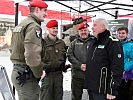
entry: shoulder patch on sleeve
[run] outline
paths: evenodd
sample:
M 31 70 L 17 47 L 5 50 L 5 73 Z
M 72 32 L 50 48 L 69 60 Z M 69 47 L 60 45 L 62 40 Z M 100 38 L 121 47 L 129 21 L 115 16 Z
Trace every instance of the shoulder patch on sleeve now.
M 118 41 L 120 40 L 114 37 L 110 36 L 108 37 L 113 41 Z
M 40 29 L 35 29 L 35 33 L 38 38 L 41 38 L 42 37 L 42 33 Z

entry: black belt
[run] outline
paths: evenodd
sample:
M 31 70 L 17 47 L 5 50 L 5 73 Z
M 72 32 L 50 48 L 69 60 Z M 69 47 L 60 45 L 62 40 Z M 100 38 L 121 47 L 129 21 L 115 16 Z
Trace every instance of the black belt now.
M 55 72 L 62 71 L 62 68 L 61 67 L 57 67 L 55 68 L 46 68 L 45 71 L 47 73 L 51 72 Z
M 23 66 L 28 67 L 28 65 L 24 64 L 14 64 L 14 66 Z

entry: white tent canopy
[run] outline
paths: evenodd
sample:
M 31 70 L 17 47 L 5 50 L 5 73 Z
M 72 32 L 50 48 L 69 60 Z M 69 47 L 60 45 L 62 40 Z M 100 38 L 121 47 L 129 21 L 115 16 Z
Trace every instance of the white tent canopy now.
M 94 16 L 96 15 L 96 17 L 102 17 L 106 16 L 106 19 L 115 18 L 119 17 L 120 16 L 131 16 L 129 15 L 133 16 L 133 0 L 103 0 L 105 1 L 101 0 L 43 0 L 47 2 L 49 6 L 48 9 L 56 10 L 61 11 L 61 10 L 64 11 L 69 11 L 75 13 L 84 13 L 93 17 Z M 25 4 L 27 3 L 24 1 L 30 1 L 28 0 L 14 0 L 17 4 L 17 2 Z

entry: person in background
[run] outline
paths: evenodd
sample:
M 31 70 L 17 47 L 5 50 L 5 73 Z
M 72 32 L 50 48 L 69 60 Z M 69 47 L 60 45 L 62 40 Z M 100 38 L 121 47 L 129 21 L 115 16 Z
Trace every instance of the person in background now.
M 84 86 L 84 82 L 85 76 L 84 76 L 86 69 L 86 59 L 87 49 L 89 46 L 90 41 L 91 37 L 89 33 L 88 24 L 86 23 L 81 23 L 77 28 L 79 36 L 74 40 L 71 43 L 68 49 L 67 55 L 68 59 L 72 65 L 72 67 L 71 71 L 72 77 L 71 86 L 72 94 L 71 96 L 72 100 L 81 100 L 82 98 L 83 91 L 84 87 L 82 86 Z
M 126 27 L 121 27 L 117 30 L 118 36 L 118 37 L 122 43 L 124 54 L 124 70 L 123 75 L 122 82 L 119 89 L 117 98 L 115 99 L 118 100 L 133 100 L 133 85 L 132 87 L 133 81 L 133 41 L 127 37 L 128 35 L 128 28 Z
M 106 20 L 102 18 L 99 18 L 94 21 L 92 29 L 93 33 L 93 35 L 96 37 L 91 42 L 87 52 L 86 72 L 85 77 L 86 86 L 88 91 L 89 96 L 89 100 L 111 100 L 115 99 L 118 91 L 118 88 L 121 82 L 121 78 L 123 73 L 124 63 L 123 51 L 121 43 L 119 40 L 111 36 L 110 37 L 110 33 L 107 29 L 107 22 Z
M 24 19 L 18 26 L 17 25 L 13 31 L 11 43 L 11 54 L 10 58 L 13 64 L 13 69 L 11 77 L 12 82 L 18 93 L 19 100 L 39 100 L 40 87 L 38 84 L 38 79 L 42 76 L 43 72 L 43 64 L 41 61 L 42 42 L 42 38 L 41 33 L 42 32 L 41 27 L 41 22 L 43 22 L 45 17 L 46 17 L 46 13 L 48 5 L 44 2 L 41 0 L 33 0 L 28 3 L 30 3 L 29 7 L 30 11 L 30 13 L 26 19 Z
M 48 31 L 48 35 L 44 38 L 43 45 L 43 60 L 42 60 L 44 63 L 44 70 L 46 74 L 44 78 L 42 79 L 41 90 L 40 96 L 40 100 L 62 100 L 63 98 L 63 76 L 62 72 L 63 72 L 65 68 L 66 56 L 66 46 L 63 40 L 58 38 L 57 36 L 58 32 L 58 22 L 55 20 L 50 20 L 46 25 Z

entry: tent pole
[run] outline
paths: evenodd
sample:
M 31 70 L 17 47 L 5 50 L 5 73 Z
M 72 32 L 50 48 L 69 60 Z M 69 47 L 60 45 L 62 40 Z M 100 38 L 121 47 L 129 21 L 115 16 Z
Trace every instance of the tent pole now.
M 15 26 L 19 25 L 18 24 L 18 11 L 19 3 L 15 3 Z M 15 96 L 15 87 L 13 85 L 13 93 Z
M 115 19 L 119 18 L 118 17 L 118 11 L 119 10 L 115 11 Z
M 18 24 L 18 11 L 19 3 L 15 3 L 15 26 L 19 25 Z

